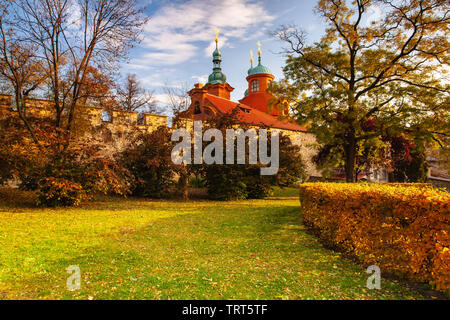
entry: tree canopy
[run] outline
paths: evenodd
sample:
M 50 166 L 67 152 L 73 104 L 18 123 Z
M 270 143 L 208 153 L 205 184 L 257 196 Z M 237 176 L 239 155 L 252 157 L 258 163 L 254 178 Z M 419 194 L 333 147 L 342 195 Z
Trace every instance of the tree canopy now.
M 319 0 L 315 11 L 327 24 L 326 32 L 318 43 L 307 44 L 305 32 L 295 26 L 281 26 L 274 34 L 288 45 L 285 49 L 287 58 L 284 70 L 285 79 L 271 85 L 270 89 L 278 101 L 287 101 L 299 122 L 308 124 L 320 142 L 329 148 L 327 166 L 345 166 L 347 181 L 356 181 L 358 166 L 357 159 L 370 149 L 381 150 L 387 147 L 383 136 L 418 134 L 425 141 L 433 140 L 442 144 L 441 137 L 449 134 L 448 124 L 450 105 L 449 84 L 447 72 L 449 65 L 449 32 L 450 6 L 446 0 L 358 0 L 354 1 L 338 0 Z M 370 19 L 370 13 L 375 7 L 384 13 L 378 19 Z

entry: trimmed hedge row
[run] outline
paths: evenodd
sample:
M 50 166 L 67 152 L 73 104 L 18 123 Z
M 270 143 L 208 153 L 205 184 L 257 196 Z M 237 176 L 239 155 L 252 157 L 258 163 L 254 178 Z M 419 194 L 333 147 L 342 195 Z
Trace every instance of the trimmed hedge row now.
M 450 194 L 437 191 L 423 185 L 394 184 L 353 184 L 331 183 L 308 183 L 300 185 L 300 198 L 304 223 L 327 245 L 345 252 L 367 265 L 377 265 L 386 272 L 418 281 L 429 283 L 437 288 L 450 294 Z

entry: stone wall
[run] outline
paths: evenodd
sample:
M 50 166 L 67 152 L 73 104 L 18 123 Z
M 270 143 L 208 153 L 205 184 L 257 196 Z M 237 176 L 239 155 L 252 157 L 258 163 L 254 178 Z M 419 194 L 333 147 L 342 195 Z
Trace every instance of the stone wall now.
M 161 126 L 167 126 L 167 117 L 162 115 L 158 115 L 147 113 L 139 113 L 132 111 L 127 111 L 115 110 L 109 112 L 101 108 L 91 107 L 86 107 L 82 121 L 87 120 L 90 127 L 85 131 L 90 135 L 95 136 L 105 143 L 106 150 L 115 151 L 122 150 L 129 142 L 134 137 L 141 132 L 151 132 Z M 51 108 L 51 101 L 39 99 L 28 99 L 26 105 L 26 111 L 28 115 L 50 117 L 54 114 Z M 10 95 L 0 95 L 0 117 L 15 114 Z M 139 116 L 143 117 L 138 121 Z
M 306 172 L 309 177 L 321 177 L 322 175 L 313 162 L 313 157 L 317 154 L 319 146 L 317 142 L 314 134 L 305 132 L 294 131 L 284 130 L 279 130 L 284 134 L 290 137 L 293 144 L 299 146 L 302 160 L 306 168 Z

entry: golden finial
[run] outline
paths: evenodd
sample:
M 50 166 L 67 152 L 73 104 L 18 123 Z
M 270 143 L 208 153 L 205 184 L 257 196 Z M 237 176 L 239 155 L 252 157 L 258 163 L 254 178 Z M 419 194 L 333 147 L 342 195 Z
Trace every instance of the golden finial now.
M 216 28 L 215 30 L 216 34 L 216 38 L 215 42 L 218 43 L 219 34 L 219 30 Z
M 258 55 L 261 56 L 261 44 L 259 40 L 257 44 L 258 46 Z
M 250 50 L 250 55 L 251 59 L 250 60 L 251 64 L 253 64 L 253 52 L 254 51 Z

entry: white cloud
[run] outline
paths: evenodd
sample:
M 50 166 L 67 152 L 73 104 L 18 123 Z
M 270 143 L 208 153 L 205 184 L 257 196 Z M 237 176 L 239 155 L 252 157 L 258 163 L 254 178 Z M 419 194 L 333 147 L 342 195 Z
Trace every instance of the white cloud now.
M 170 105 L 171 101 L 171 97 L 167 94 L 156 94 L 152 97 L 154 97 L 159 105 L 165 106 Z
M 200 76 L 192 76 L 191 78 L 196 80 L 197 83 L 201 83 L 205 84 L 208 80 L 208 75 L 202 75 Z
M 210 41 L 208 46 L 204 49 L 204 55 L 210 57 L 215 49 L 216 45 L 215 41 L 213 40 L 214 41 Z M 226 37 L 220 37 L 220 47 L 224 47 L 229 46 L 228 43 L 228 38 Z
M 190 0 L 184 3 L 171 3 L 158 10 L 151 18 L 145 28 L 144 39 L 142 45 L 147 52 L 140 58 L 153 65 L 175 65 L 189 60 L 202 51 L 209 56 L 215 48 L 214 40 L 216 27 L 220 32 L 220 47 L 230 46 L 231 41 L 235 39 L 244 39 L 252 37 L 252 32 L 257 33 L 261 31 L 255 28 L 266 24 L 274 19 L 264 8 L 262 4 L 247 0 Z

